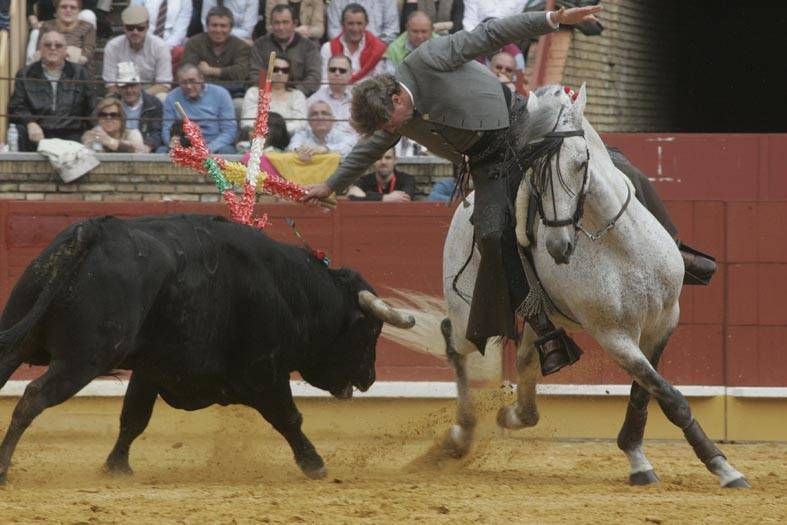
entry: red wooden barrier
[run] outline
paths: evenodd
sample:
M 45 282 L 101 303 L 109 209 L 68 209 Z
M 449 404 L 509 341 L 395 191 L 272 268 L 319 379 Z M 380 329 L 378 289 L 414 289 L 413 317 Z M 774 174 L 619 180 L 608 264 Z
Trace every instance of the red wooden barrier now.
M 681 323 L 660 365 L 667 378 L 678 384 L 746 386 L 787 386 L 787 235 L 784 224 L 787 213 L 787 181 L 782 175 L 787 167 L 787 135 L 626 135 L 608 134 L 604 140 L 620 147 L 648 174 L 655 177 L 660 192 L 665 196 L 683 239 L 717 256 L 721 268 L 710 287 L 685 287 L 681 300 Z M 297 241 L 283 219 L 291 216 L 311 244 L 328 252 L 334 265 L 356 267 L 383 295 L 386 287 L 407 288 L 440 295 L 442 245 L 452 211 L 443 205 L 431 203 L 389 204 L 343 203 L 333 212 L 284 204 L 264 207 L 275 222 L 268 233 L 275 238 L 293 243 Z M 31 259 L 67 224 L 88 216 L 109 214 L 127 216 L 188 212 L 225 214 L 224 205 L 173 203 L 49 203 L 0 201 L 0 304 L 4 304 L 11 287 Z M 383 341 L 378 358 L 378 378 L 385 380 L 449 380 L 453 375 L 441 360 L 403 350 Z M 587 352 L 578 365 L 549 378 L 552 383 L 629 383 L 629 379 L 585 336 L 578 337 Z

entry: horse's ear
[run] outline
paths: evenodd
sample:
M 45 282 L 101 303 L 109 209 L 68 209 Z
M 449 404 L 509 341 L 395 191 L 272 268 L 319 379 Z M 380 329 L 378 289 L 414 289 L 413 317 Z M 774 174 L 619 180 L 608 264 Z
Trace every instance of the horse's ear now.
M 583 82 L 581 86 L 574 102 L 575 109 L 578 114 L 582 114 L 584 110 L 586 103 L 587 99 L 586 88 L 586 83 Z
M 539 107 L 539 103 L 538 98 L 535 93 L 531 91 L 528 95 L 527 100 L 526 108 L 528 113 L 532 114 L 536 112 Z

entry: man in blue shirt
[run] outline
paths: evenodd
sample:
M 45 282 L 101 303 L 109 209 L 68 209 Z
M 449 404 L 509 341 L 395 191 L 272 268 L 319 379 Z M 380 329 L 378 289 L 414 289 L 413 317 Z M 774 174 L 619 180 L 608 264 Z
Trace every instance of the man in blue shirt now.
M 237 153 L 234 146 L 237 133 L 237 123 L 230 93 L 224 87 L 205 83 L 204 78 L 196 65 L 184 64 L 178 70 L 176 76 L 179 86 L 168 94 L 164 103 L 164 122 L 162 132 L 163 145 L 157 152 L 167 152 L 170 139 L 170 129 L 173 122 L 180 119 L 175 106 L 176 102 L 180 103 L 189 118 L 200 126 L 210 153 L 220 154 Z

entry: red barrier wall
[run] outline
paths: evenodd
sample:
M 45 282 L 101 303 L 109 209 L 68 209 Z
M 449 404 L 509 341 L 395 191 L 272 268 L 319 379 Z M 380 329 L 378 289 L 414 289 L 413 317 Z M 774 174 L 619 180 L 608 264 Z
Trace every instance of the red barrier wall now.
M 787 215 L 787 181 L 781 175 L 787 168 L 787 135 L 625 135 L 609 134 L 604 139 L 629 154 L 633 162 L 656 180 L 684 240 L 718 257 L 721 269 L 710 287 L 685 287 L 681 301 L 681 323 L 662 360 L 661 368 L 669 380 L 682 385 L 787 386 L 787 237 L 781 222 Z M 274 222 L 268 234 L 285 242 L 297 242 L 283 218 L 292 216 L 309 243 L 330 253 L 333 266 L 354 266 L 384 295 L 386 286 L 440 294 L 442 245 L 452 211 L 443 205 L 431 203 L 391 204 L 343 203 L 333 212 L 282 204 L 264 207 Z M 109 214 L 127 216 L 188 212 L 225 214 L 224 205 L 173 203 L 45 203 L 0 201 L 0 304 L 4 304 L 12 286 L 30 260 L 67 224 L 89 216 Z M 441 360 L 403 350 L 383 341 L 378 358 L 378 377 L 383 380 L 449 380 L 453 375 Z M 549 382 L 602 384 L 628 383 L 630 379 L 585 336 L 578 337 L 587 353 L 578 365 L 549 378 Z

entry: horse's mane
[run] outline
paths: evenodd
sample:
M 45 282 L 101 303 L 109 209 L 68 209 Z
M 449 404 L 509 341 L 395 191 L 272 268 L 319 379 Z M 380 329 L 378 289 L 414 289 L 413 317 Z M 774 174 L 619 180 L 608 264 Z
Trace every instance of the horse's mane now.
M 534 91 L 539 103 L 535 112 L 526 111 L 523 118 L 516 124 L 518 129 L 515 130 L 519 143 L 517 148 L 520 153 L 517 159 L 523 172 L 532 171 L 532 185 L 537 192 L 542 193 L 551 179 L 551 161 L 554 156 L 559 154 L 563 138 L 544 137 L 555 129 L 557 121 L 561 114 L 566 115 L 566 110 L 571 109 L 572 101 L 560 85 L 546 85 Z M 573 196 L 573 191 L 566 183 L 558 169 L 557 180 L 566 192 Z

